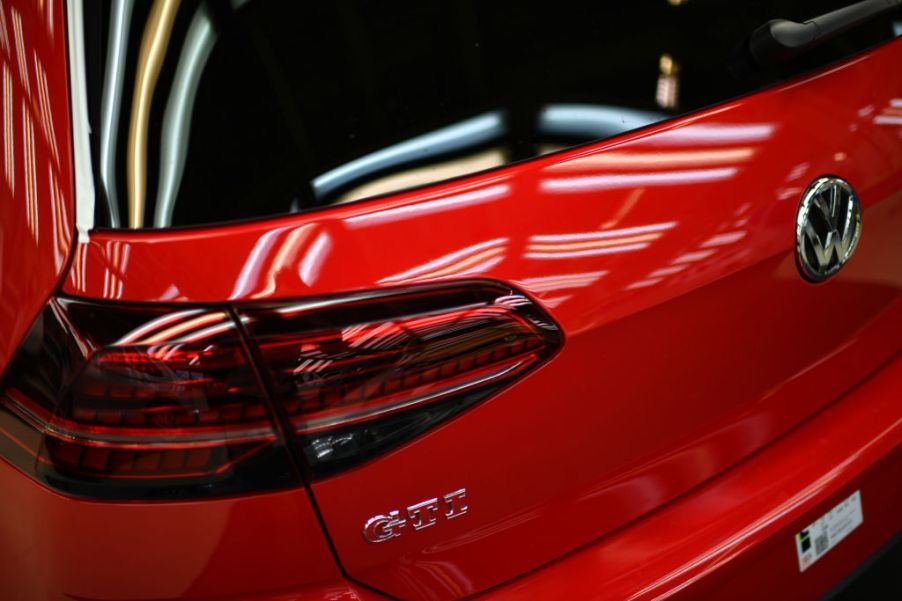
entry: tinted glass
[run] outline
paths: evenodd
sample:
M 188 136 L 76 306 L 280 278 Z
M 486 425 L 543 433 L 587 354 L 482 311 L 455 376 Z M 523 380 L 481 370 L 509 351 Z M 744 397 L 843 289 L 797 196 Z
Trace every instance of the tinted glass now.
M 126 226 L 144 227 L 186 226 L 278 215 L 374 196 L 492 168 L 618 134 L 741 95 L 842 58 L 893 37 L 893 19 L 880 17 L 799 58 L 769 70 L 750 69 L 740 52 L 751 31 L 774 17 L 803 20 L 849 3 L 845 0 L 646 0 L 626 2 L 560 0 L 553 3 L 516 0 L 344 0 L 340 2 L 300 2 L 296 0 L 141 1 L 86 2 L 87 64 L 99 225 Z M 154 40 L 164 49 L 157 62 L 149 48 Z

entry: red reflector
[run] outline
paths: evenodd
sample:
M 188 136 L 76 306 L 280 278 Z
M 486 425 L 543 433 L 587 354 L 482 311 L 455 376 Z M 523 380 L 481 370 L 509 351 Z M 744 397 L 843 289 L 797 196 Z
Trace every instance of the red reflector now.
M 303 437 L 306 459 L 315 473 L 321 474 L 390 447 L 481 399 L 535 366 L 559 347 L 561 336 L 556 325 L 523 295 L 498 286 L 476 284 L 363 295 L 338 302 L 324 301 L 241 309 L 242 319 L 257 347 L 277 397 L 297 434 Z M 412 415 L 420 417 L 413 426 L 409 423 Z M 425 415 L 418 411 L 429 407 Z

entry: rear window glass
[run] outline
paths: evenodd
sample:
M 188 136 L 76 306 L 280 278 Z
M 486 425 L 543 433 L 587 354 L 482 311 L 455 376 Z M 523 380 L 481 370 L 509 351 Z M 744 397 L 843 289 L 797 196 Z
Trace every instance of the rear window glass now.
M 901 18 L 878 18 L 797 59 L 768 70 L 748 69 L 739 51 L 753 29 L 774 18 L 804 20 L 848 4 L 848 0 L 652 0 L 621 2 L 558 0 L 552 3 L 517 0 L 343 0 L 339 2 L 256 0 L 158 2 L 85 2 L 86 59 L 92 153 L 97 193 L 96 222 L 99 227 L 166 227 L 199 225 L 288 214 L 385 194 L 489 169 L 615 135 L 742 95 L 845 57 L 893 37 Z

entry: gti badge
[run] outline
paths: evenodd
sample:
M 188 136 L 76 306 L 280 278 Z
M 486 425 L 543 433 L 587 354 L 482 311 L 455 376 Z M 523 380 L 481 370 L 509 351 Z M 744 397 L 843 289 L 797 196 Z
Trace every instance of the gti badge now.
M 457 518 L 466 513 L 469 508 L 466 502 L 467 490 L 463 488 L 456 491 L 446 494 L 440 499 L 436 497 L 408 506 L 404 514 L 397 510 L 390 511 L 386 514 L 377 515 L 367 520 L 363 529 L 363 535 L 366 540 L 373 543 L 383 542 L 402 535 L 403 529 L 409 525 L 415 532 L 435 525 L 438 521 L 440 516 L 445 520 Z
M 796 231 L 796 262 L 801 273 L 809 281 L 820 282 L 836 274 L 845 264 L 854 252 L 861 233 L 861 206 L 856 194 L 849 183 L 837 177 L 826 176 L 813 181 L 804 194 L 797 214 Z

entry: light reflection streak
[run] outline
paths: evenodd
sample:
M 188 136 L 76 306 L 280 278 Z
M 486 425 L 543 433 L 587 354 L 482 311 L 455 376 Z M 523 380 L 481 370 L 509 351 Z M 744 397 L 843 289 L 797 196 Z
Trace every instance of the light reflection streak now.
M 160 296 L 160 301 L 169 301 L 179 299 L 181 296 L 181 292 L 175 284 L 171 284 Z
M 203 329 L 200 330 L 194 333 L 185 335 L 180 338 L 180 341 L 184 343 L 193 343 L 210 338 L 229 331 L 233 329 L 233 324 L 227 320 L 226 322 Z
M 17 59 L 19 68 L 20 82 L 24 90 L 27 97 L 31 97 L 29 72 L 25 55 L 21 15 L 13 8 L 12 10 L 13 30 L 15 42 Z
M 782 188 L 778 190 L 777 195 L 778 200 L 784 201 L 789 199 L 796 198 L 802 193 L 802 188 L 793 186 L 793 187 Z
M 622 228 L 614 230 L 547 235 L 532 235 L 523 257 L 530 259 L 562 259 L 579 258 L 630 252 L 647 248 L 651 242 L 661 237 L 664 232 L 674 227 L 677 222 L 667 222 L 641 226 Z
M 530 243 L 549 243 L 607 239 L 653 232 L 662 232 L 671 229 L 676 226 L 678 222 L 672 221 L 633 227 L 621 228 L 614 230 L 595 231 L 563 234 L 545 235 L 534 235 L 530 237 Z
M 725 168 L 685 170 L 643 173 L 624 173 L 580 176 L 564 178 L 550 178 L 541 182 L 540 188 L 543 192 L 552 193 L 574 193 L 631 187 L 686 184 L 719 181 L 731 178 L 736 175 L 738 169 L 734 167 L 723 167 Z
M 660 237 L 661 233 L 650 233 L 639 235 L 598 240 L 589 240 L 578 242 L 547 244 L 530 244 L 527 250 L 540 252 L 553 251 L 586 250 L 589 249 L 628 245 L 643 242 L 649 242 Z
M 379 324 L 374 327 L 370 324 L 342 330 L 342 340 L 346 342 L 352 348 L 371 348 L 373 346 L 366 344 L 375 337 L 379 337 L 386 332 L 397 329 L 397 325 L 391 321 Z M 403 337 L 407 336 L 407 332 L 397 332 Z
M 306 224 L 290 231 L 281 245 L 273 260 L 270 277 L 272 277 L 291 262 L 307 237 L 316 227 L 314 224 Z
M 421 135 L 354 160 L 314 178 L 312 184 L 317 197 L 325 197 L 351 182 L 357 181 L 393 167 L 416 160 L 421 160 L 477 146 L 501 136 L 505 130 L 501 111 L 493 111 L 429 133 Z
M 747 232 L 743 230 L 738 231 L 728 232 L 715 235 L 704 242 L 699 246 L 702 248 L 707 248 L 732 244 L 742 239 L 746 236 Z
M 517 281 L 520 285 L 532 292 L 543 292 L 567 289 L 588 287 L 610 272 L 607 270 L 601 270 L 591 272 L 575 273 L 564 275 L 557 275 L 528 278 Z
M 91 340 L 81 335 L 70 319 L 66 311 L 61 308 L 58 300 L 53 300 L 48 304 L 58 323 L 64 324 L 65 331 L 71 332 L 70 340 L 74 342 L 81 353 L 81 357 L 88 357 L 94 349 L 94 345 Z
M 611 229 L 617 225 L 634 209 L 645 190 L 644 188 L 635 188 L 629 192 L 628 196 L 620 205 L 616 213 L 602 225 L 601 229 Z
M 144 336 L 185 318 L 197 315 L 202 311 L 199 309 L 190 309 L 167 314 L 146 323 L 126 334 L 115 342 L 113 346 L 122 346 L 134 344 Z
M 8 33 L 8 28 L 6 19 L 5 8 L 1 2 L 0 4 L 0 46 L 6 56 L 9 56 L 11 51 Z
M 328 232 L 324 231 L 319 234 L 310 247 L 301 263 L 299 270 L 299 274 L 302 281 L 309 286 L 313 285 L 318 277 L 324 262 L 326 256 L 329 252 L 332 246 L 331 238 Z
M 810 168 L 812 164 L 805 162 L 797 165 L 792 168 L 787 176 L 786 181 L 789 182 L 798 179 L 803 176 Z
M 627 290 L 637 289 L 652 286 L 662 282 L 664 278 L 659 277 L 657 278 L 650 278 L 632 283 L 625 288 Z
M 160 153 L 160 173 L 154 220 L 155 227 L 170 227 L 175 203 L 185 166 L 192 116 L 199 83 L 205 66 L 215 44 L 216 36 L 207 6 L 201 3 L 191 21 L 182 48 L 164 115 Z
M 261 236 L 256 242 L 243 266 L 235 285 L 230 295 L 230 299 L 240 298 L 246 296 L 255 286 L 260 276 L 259 271 L 259 266 L 263 257 L 268 255 L 272 247 L 284 232 L 286 228 L 280 228 L 268 232 Z
M 177 338 L 193 330 L 198 330 L 204 327 L 226 321 L 226 315 L 218 313 L 206 313 L 183 321 L 147 337 L 135 340 L 132 344 L 137 345 L 151 345 L 174 341 Z
M 53 245 L 54 265 L 58 269 L 62 266 L 65 259 L 68 248 L 64 250 L 62 247 L 67 237 L 67 227 L 64 227 L 63 222 L 65 214 L 65 209 L 60 200 L 60 191 L 54 174 L 53 165 L 48 162 L 48 180 L 50 196 L 51 229 L 52 233 Z
M 15 192 L 15 151 L 13 123 L 13 113 L 12 84 L 9 69 L 5 61 L 2 68 L 3 88 L 3 94 L 4 102 L 3 106 L 4 126 L 4 145 L 5 153 L 4 162 L 6 181 L 13 196 Z
M 681 69 L 680 65 L 670 54 L 662 54 L 659 59 L 659 74 L 655 96 L 657 104 L 663 108 L 674 109 L 677 107 L 679 94 L 680 82 L 679 78 Z
M 401 273 L 380 280 L 379 284 L 398 283 L 407 283 L 429 279 L 433 279 L 452 276 L 472 275 L 486 271 L 499 263 L 503 260 L 509 238 L 497 238 L 458 250 Z
M 54 19 L 54 10 L 55 2 L 51 0 L 47 2 L 46 11 L 46 26 L 48 35 L 51 40 L 53 40 L 55 34 Z
M 107 51 L 101 105 L 99 178 L 106 195 L 111 223 L 111 227 L 119 227 L 120 223 L 118 204 L 118 190 L 116 180 L 115 141 L 118 137 L 125 68 L 126 50 L 134 0 L 115 0 L 111 8 L 109 37 L 107 43 Z
M 58 150 L 53 121 L 53 117 L 49 102 L 49 92 L 46 71 L 35 53 L 33 57 L 35 69 L 38 94 L 39 116 L 40 114 L 41 125 L 45 140 L 50 149 L 52 158 L 57 165 L 59 164 Z
M 593 169 L 609 167 L 622 168 L 630 168 L 693 166 L 743 162 L 753 157 L 757 151 L 751 147 L 732 148 L 705 150 L 628 152 L 624 151 L 612 151 L 590 155 L 550 166 L 548 171 L 573 171 L 585 169 Z
M 36 158 L 35 153 L 34 128 L 29 109 L 23 99 L 22 106 L 23 144 L 24 174 L 26 202 L 26 218 L 27 224 L 34 240 L 38 242 L 39 222 L 37 191 Z
M 719 144 L 744 143 L 761 141 L 771 138 L 776 129 L 773 124 L 765 123 L 751 123 L 738 125 L 712 124 L 692 124 L 662 132 L 655 136 L 655 142 L 659 144 Z
M 279 230 L 279 236 L 265 247 L 258 256 L 253 257 L 254 263 L 246 262 L 242 270 L 240 278 L 246 276 L 243 286 L 243 294 L 251 298 L 259 298 L 268 296 L 276 290 L 276 275 L 297 257 L 300 253 L 304 243 L 315 228 L 315 224 L 306 224 L 302 226 L 291 229 L 283 239 L 279 239 L 285 228 Z M 265 273 L 259 270 L 267 264 Z M 269 255 L 275 255 L 272 260 L 268 261 Z M 261 285 L 261 279 L 266 283 Z
M 439 211 L 446 208 L 456 208 L 479 204 L 508 195 L 512 189 L 509 184 L 497 184 L 485 188 L 481 188 L 438 199 L 389 208 L 370 213 L 350 217 L 345 220 L 349 228 L 365 227 L 377 224 L 389 223 L 421 216 Z
M 573 297 L 573 294 L 568 294 L 559 296 L 541 299 L 541 304 L 547 308 L 552 309 L 559 307 L 562 304 Z
M 612 254 L 616 254 L 635 251 L 644 249 L 648 247 L 649 243 L 634 244 L 586 250 L 565 252 L 526 252 L 523 257 L 530 259 L 563 259 L 580 258 Z
M 679 256 L 672 261 L 673 264 L 680 264 L 696 262 L 709 257 L 717 252 L 717 249 L 710 249 L 708 250 L 692 251 Z
M 512 309 L 516 309 L 523 306 L 529 306 L 531 301 L 519 294 L 515 293 L 497 297 L 494 301 L 496 305 Z
M 73 283 L 73 287 L 78 291 L 84 291 L 86 288 L 86 277 L 87 255 L 89 246 L 86 244 L 76 246 L 76 252 L 71 269 L 71 278 Z
M 367 181 L 345 192 L 336 200 L 335 204 L 350 202 L 356 200 L 399 191 L 475 173 L 503 166 L 508 162 L 502 149 L 493 148 L 485 151 L 443 162 L 431 163 L 425 166 L 417 167 Z
M 120 241 L 111 241 L 106 244 L 106 254 L 109 258 L 109 264 L 104 271 L 103 298 L 121 298 L 124 285 L 122 274 L 126 269 L 131 249 L 131 246 Z
M 681 272 L 688 268 L 689 264 L 682 264 L 678 265 L 674 265 L 657 269 L 651 272 L 648 277 L 651 278 L 659 278 L 664 276 L 673 275 Z
M 587 104 L 555 104 L 544 107 L 539 116 L 539 131 L 556 135 L 571 135 L 583 138 L 588 136 L 600 138 L 609 137 L 667 119 L 668 114 L 614 106 L 603 106 Z
M 167 52 L 172 31 L 181 0 L 154 0 L 145 24 L 139 50 L 132 99 L 127 149 L 126 165 L 129 213 L 129 227 L 136 229 L 143 228 L 146 196 L 147 158 L 148 134 L 153 98 L 164 59 Z

